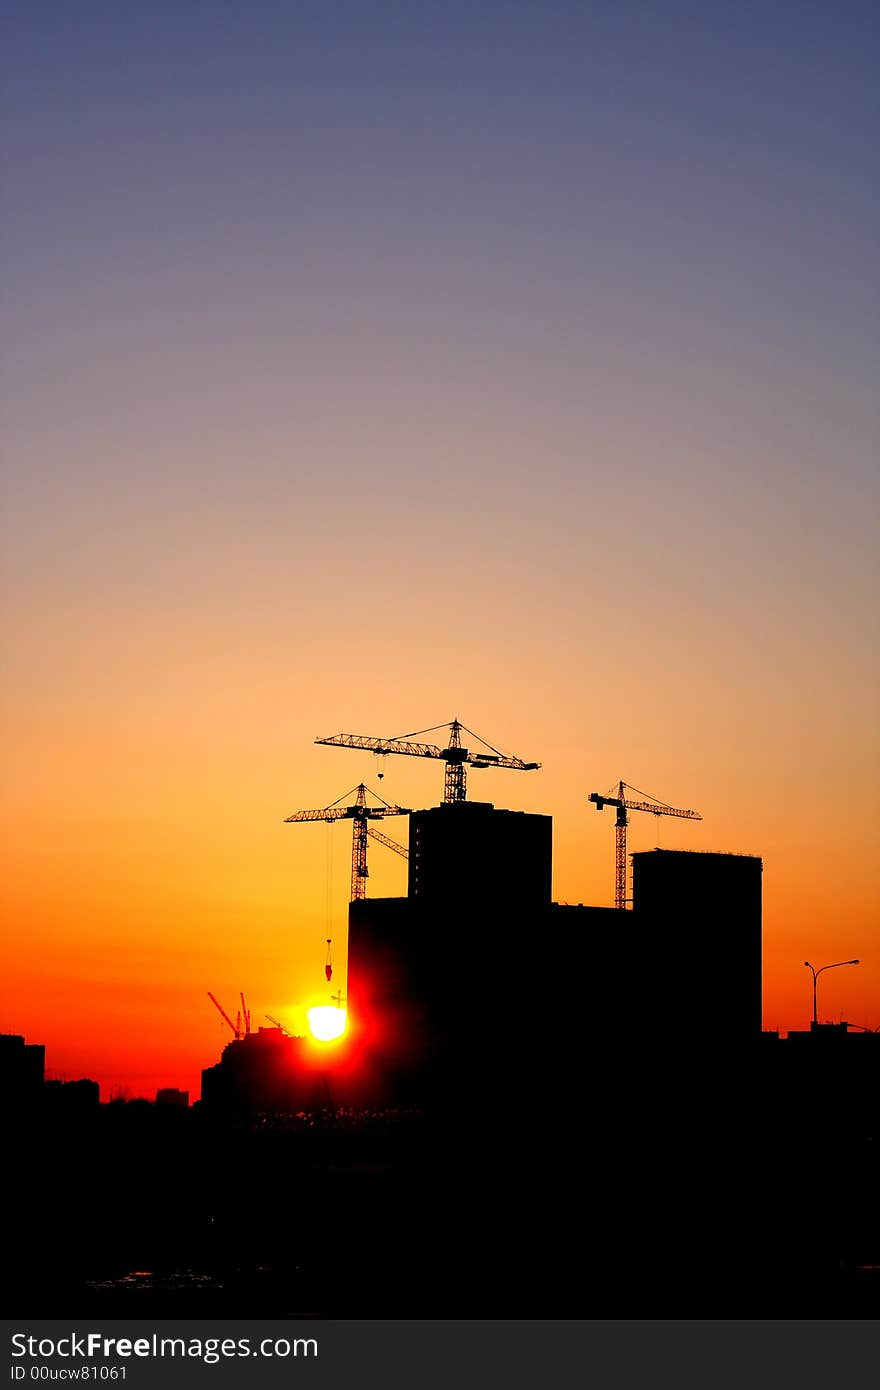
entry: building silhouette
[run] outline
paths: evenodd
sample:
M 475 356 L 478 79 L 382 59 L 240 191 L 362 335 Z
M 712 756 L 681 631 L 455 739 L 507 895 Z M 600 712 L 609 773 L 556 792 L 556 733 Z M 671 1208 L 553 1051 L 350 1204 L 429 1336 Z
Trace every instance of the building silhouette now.
M 552 819 L 548 816 L 498 809 L 488 803 L 458 802 L 410 813 L 408 898 L 430 907 L 475 909 L 478 905 L 488 910 L 513 903 L 520 909 L 536 910 L 550 903 L 551 897 L 552 845 Z
M 4 1105 L 12 1108 L 33 1104 L 41 1095 L 44 1082 L 45 1060 L 45 1046 L 40 1044 L 26 1044 L 23 1035 L 2 1034 L 0 1038 L 0 1084 Z
M 186 1109 L 189 1105 L 189 1091 L 176 1088 L 169 1087 L 157 1089 L 155 1101 L 156 1105 L 172 1106 Z
M 633 854 L 633 923 L 640 959 L 637 963 L 643 986 L 643 1018 L 653 1037 L 671 1044 L 688 1042 L 705 1018 L 705 1045 L 736 1046 L 760 1037 L 762 1013 L 762 859 L 752 856 L 658 849 Z
M 356 900 L 349 907 L 346 1047 L 321 1055 L 307 1039 L 289 1037 L 281 1028 L 264 1028 L 227 1044 L 218 1064 L 203 1071 L 202 1100 L 207 1107 L 293 1112 L 340 1103 L 420 1106 L 437 1102 L 476 1110 L 487 1101 L 507 1109 L 529 1103 L 569 1106 L 587 1087 L 608 1116 L 618 1116 L 623 1097 L 649 1094 L 669 1055 L 676 1067 L 687 1054 L 687 1074 L 703 1069 L 699 1052 L 717 1057 L 761 1037 L 761 860 L 756 857 L 658 850 L 633 856 L 633 910 L 552 903 L 552 818 L 497 808 L 488 803 L 459 802 L 411 813 L 408 897 Z
M 622 1036 L 632 1015 L 632 1000 L 620 983 L 625 970 L 619 936 L 633 918 L 609 908 L 555 904 L 551 902 L 552 818 L 498 809 L 487 803 L 457 803 L 411 814 L 409 897 L 352 902 L 349 912 L 348 1011 L 352 1042 L 361 1056 L 363 1082 L 376 1098 L 415 1102 L 443 1097 L 455 1104 L 478 1103 L 488 1095 L 503 1105 L 570 1093 L 579 1058 L 615 1031 Z M 569 980 L 577 981 L 578 999 L 564 999 Z M 595 987 L 586 988 L 592 970 Z
M 100 1102 L 100 1090 L 99 1083 L 90 1079 L 80 1079 L 71 1081 L 51 1080 L 45 1082 L 43 1089 L 43 1099 L 46 1106 L 51 1112 L 59 1116 L 71 1117 L 97 1110 Z
M 202 1103 L 206 1108 L 236 1112 L 256 1111 L 288 1113 L 326 1106 L 332 1098 L 321 1056 L 305 1038 L 287 1035 L 280 1027 L 262 1028 L 226 1045 L 217 1064 L 202 1071 Z
M 478 1097 L 490 1077 L 494 1097 L 568 1102 L 589 1079 L 595 1092 L 637 1085 L 636 1075 L 656 1072 L 664 1055 L 694 1053 L 697 1033 L 703 1050 L 716 1054 L 746 1045 L 761 1034 L 762 862 L 758 857 L 659 850 L 633 855 L 633 910 L 551 903 L 551 818 L 496 809 L 488 804 L 464 802 L 412 814 L 408 898 L 357 901 L 350 905 L 348 1003 L 352 1042 L 362 1053 L 364 1077 L 387 1098 Z

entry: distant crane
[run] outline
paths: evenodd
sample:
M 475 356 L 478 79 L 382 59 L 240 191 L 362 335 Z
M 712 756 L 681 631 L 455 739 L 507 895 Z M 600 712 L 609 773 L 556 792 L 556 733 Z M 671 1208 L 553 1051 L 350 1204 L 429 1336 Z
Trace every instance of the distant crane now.
M 207 995 L 233 1033 L 235 1040 L 239 1040 L 250 1033 L 250 1014 L 245 1008 L 243 995 L 241 995 L 243 1013 L 237 1015 L 236 1023 L 233 1022 L 225 1010 L 213 994 L 209 990 Z
M 627 811 L 634 810 L 648 812 L 658 816 L 664 815 L 701 821 L 702 815 L 692 810 L 685 810 L 671 807 L 621 780 L 618 785 L 616 798 L 613 794 L 601 795 L 593 793 L 588 797 L 600 811 L 607 805 L 617 808 L 615 828 L 615 909 L 625 909 L 627 900 L 626 893 L 626 830 L 628 822 Z M 644 800 L 629 799 L 625 794 L 627 790 L 637 792 Z
M 358 901 L 366 898 L 366 880 L 368 876 L 367 855 L 367 839 L 370 834 L 381 842 L 404 853 L 401 846 L 371 829 L 369 820 L 388 816 L 409 814 L 408 808 L 390 805 L 374 792 L 370 791 L 370 795 L 383 804 L 379 806 L 368 806 L 366 799 L 368 788 L 362 783 L 323 809 L 297 812 L 286 818 L 284 823 L 315 821 L 324 821 L 328 823 L 347 818 L 352 820 L 351 901 Z M 347 806 L 338 803 L 355 793 L 355 801 Z
M 464 802 L 466 798 L 466 766 L 481 769 L 497 767 L 519 770 L 537 770 L 541 765 L 536 762 L 526 762 L 519 758 L 504 755 L 454 718 L 448 725 L 439 725 L 410 734 L 387 739 L 349 734 L 341 734 L 315 740 L 316 744 L 363 749 L 382 756 L 392 753 L 438 759 L 446 762 L 443 803 L 450 804 Z M 411 741 L 419 736 L 444 728 L 450 729 L 449 741 L 445 748 L 430 744 Z M 479 750 L 472 752 L 461 744 L 461 731 L 471 735 L 486 751 Z
M 292 1036 L 286 1026 L 274 1017 L 267 1014 L 265 1016 L 276 1028 L 280 1029 L 284 1036 L 288 1037 Z

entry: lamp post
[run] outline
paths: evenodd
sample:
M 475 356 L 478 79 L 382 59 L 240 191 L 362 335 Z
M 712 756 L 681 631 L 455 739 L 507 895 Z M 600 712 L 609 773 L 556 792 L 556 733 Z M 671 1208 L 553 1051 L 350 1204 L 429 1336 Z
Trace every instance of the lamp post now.
M 803 963 L 811 970 L 813 979 L 813 1022 L 814 1026 L 818 1026 L 817 1003 L 817 980 L 819 975 L 828 969 L 835 968 L 846 965 L 856 965 L 860 963 L 859 958 L 842 962 L 838 962 L 823 966 L 818 969 L 814 968 L 808 960 Z

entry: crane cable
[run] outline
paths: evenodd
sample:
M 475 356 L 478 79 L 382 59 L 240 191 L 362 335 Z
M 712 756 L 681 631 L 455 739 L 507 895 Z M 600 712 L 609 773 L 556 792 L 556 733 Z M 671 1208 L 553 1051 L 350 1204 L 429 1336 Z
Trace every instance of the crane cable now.
M 331 931 L 331 913 L 333 866 L 333 822 L 327 822 L 326 829 L 325 852 L 325 930 Z

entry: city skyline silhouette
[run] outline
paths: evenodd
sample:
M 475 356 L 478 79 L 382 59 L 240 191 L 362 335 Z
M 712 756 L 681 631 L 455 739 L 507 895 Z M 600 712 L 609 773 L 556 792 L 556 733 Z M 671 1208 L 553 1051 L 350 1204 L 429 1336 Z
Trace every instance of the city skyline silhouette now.
M 201 1100 L 190 1109 L 186 1093 L 166 1087 L 151 1102 L 117 1099 L 100 1107 L 95 1082 L 43 1083 L 43 1048 L 2 1037 L 0 1088 L 16 1140 L 12 1147 L 14 1270 L 10 1305 L 72 1315 L 402 1317 L 681 1315 L 870 1316 L 877 1308 L 880 1231 L 873 1202 L 880 1035 L 819 1024 L 785 1039 L 761 1030 L 762 861 L 752 856 L 658 849 L 634 854 L 632 911 L 551 902 L 550 819 L 455 798 L 414 815 L 408 894 L 394 899 L 353 896 L 349 909 L 348 1034 L 331 1045 L 290 1035 L 276 1018 L 256 1027 L 243 992 L 235 1020 L 211 997 L 233 1037 L 202 1075 Z M 537 1021 L 529 999 L 542 967 L 533 955 L 536 938 L 568 956 L 583 985 L 578 1005 Z M 481 963 L 491 951 L 493 1001 L 513 1001 L 502 1016 L 468 1017 L 473 988 L 460 958 Z M 804 1204 L 821 1180 L 847 1192 L 819 1228 L 803 1219 Z M 624 1019 L 614 993 L 595 984 L 616 968 L 625 937 L 633 1013 Z M 62 1142 L 70 1154 L 64 1185 L 46 1190 L 37 1154 Z M 690 1005 L 706 976 L 716 981 L 714 1027 L 702 1029 Z M 565 1244 L 579 1253 L 579 1278 L 560 1254 L 558 1206 L 564 1211 Z M 347 1230 L 342 1262 L 327 1223 Z M 822 1122 L 810 1101 L 822 1093 Z

